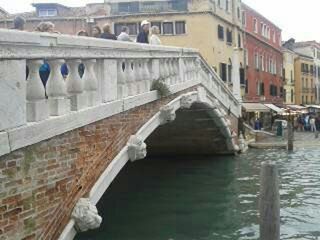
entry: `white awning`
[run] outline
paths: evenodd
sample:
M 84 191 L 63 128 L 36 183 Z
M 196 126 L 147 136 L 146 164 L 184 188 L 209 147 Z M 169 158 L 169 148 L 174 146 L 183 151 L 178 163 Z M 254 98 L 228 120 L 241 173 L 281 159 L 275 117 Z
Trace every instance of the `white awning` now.
M 311 108 L 320 109 L 320 106 L 318 105 L 307 105 L 308 108 Z
M 242 107 L 244 108 L 246 112 L 270 112 L 270 109 L 268 108 L 264 105 L 260 103 L 242 103 Z
M 265 106 L 276 112 L 280 114 L 281 113 L 283 113 L 283 110 L 280 108 L 272 104 L 264 104 Z
M 307 108 L 306 107 L 297 105 L 287 105 L 288 108 L 299 110 L 303 110 Z

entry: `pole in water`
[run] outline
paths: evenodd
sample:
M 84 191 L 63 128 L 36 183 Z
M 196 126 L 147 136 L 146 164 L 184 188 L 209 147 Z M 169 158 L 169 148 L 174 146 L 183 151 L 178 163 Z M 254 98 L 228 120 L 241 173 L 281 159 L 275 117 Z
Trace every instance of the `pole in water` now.
M 288 149 L 289 151 L 293 151 L 294 146 L 293 145 L 294 138 L 293 127 L 291 123 L 288 123 Z
M 260 240 L 280 240 L 280 204 L 279 187 L 278 170 L 275 162 L 268 161 L 262 163 L 261 167 L 260 184 L 260 199 L 259 203 L 260 221 Z

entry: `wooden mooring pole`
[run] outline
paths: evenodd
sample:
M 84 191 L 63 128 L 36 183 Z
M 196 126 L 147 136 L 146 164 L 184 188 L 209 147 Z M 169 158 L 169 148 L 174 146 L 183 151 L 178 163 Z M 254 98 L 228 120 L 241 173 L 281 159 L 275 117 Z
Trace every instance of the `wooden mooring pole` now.
M 259 209 L 260 215 L 260 240 L 280 240 L 280 204 L 279 187 L 278 170 L 275 162 L 267 161 L 268 162 L 263 162 L 261 166 L 260 193 Z
M 294 141 L 294 133 L 292 123 L 288 123 L 288 149 L 289 151 L 293 151 L 294 147 L 293 143 Z

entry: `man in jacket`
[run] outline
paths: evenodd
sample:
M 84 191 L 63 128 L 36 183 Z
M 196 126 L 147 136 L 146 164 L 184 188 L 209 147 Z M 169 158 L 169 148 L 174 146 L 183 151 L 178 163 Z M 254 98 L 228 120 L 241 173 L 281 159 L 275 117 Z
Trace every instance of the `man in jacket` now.
M 142 20 L 141 27 L 142 31 L 138 34 L 137 39 L 137 43 L 141 43 L 148 44 L 149 42 L 149 38 L 148 40 L 149 34 L 150 23 L 146 20 L 144 20 L 143 22 Z

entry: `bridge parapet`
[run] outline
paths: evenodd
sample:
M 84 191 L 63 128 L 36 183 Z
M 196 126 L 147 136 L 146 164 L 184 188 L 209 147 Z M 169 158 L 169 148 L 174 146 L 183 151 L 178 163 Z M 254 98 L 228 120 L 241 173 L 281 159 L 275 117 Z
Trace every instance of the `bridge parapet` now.
M 212 95 L 236 116 L 239 116 L 239 104 L 230 91 L 214 72 L 201 57 L 198 51 L 193 49 L 158 46 L 130 43 L 56 34 L 22 32 L 10 30 L 0 30 L 0 89 L 1 93 L 0 106 L 1 118 L 0 125 L 0 155 L 24 147 L 96 121 L 109 116 L 102 113 L 105 106 L 112 104 L 113 108 L 111 115 L 155 100 L 159 97 L 156 92 L 150 90 L 152 81 L 159 80 L 166 83 L 172 93 L 180 91 L 192 86 L 202 83 Z M 50 73 L 45 88 L 39 74 L 39 69 L 45 62 L 50 69 Z M 62 76 L 61 70 L 63 64 L 67 64 L 68 76 Z M 44 130 L 51 126 L 53 130 L 49 131 Z M 79 66 L 84 71 L 82 76 Z M 33 135 L 43 131 L 43 134 Z M 75 118 L 79 120 L 75 122 Z

